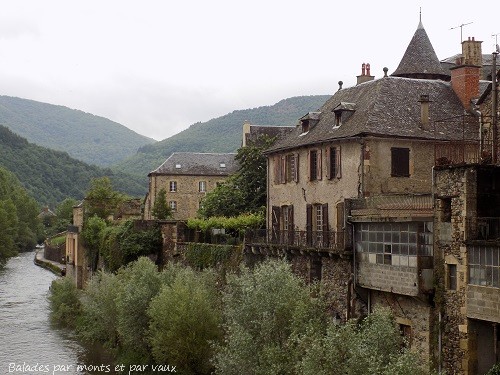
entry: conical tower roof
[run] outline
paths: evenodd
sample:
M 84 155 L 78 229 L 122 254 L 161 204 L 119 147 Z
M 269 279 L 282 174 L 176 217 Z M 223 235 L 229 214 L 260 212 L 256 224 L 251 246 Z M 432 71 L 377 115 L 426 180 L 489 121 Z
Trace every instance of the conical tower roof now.
M 420 21 L 417 29 L 411 40 L 399 65 L 392 75 L 393 76 L 410 78 L 429 79 L 439 79 L 447 81 L 450 81 L 450 76 L 444 72 L 437 56 L 426 32 L 421 21 Z

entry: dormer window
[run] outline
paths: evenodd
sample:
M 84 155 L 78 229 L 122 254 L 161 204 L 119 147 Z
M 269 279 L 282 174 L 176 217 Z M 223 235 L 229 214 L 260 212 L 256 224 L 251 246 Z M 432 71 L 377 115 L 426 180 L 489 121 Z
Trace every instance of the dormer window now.
M 304 134 L 308 132 L 319 122 L 320 114 L 320 112 L 309 112 L 307 115 L 303 116 L 300 120 L 302 128 L 301 134 Z
M 333 127 L 336 128 L 340 127 L 343 123 L 345 123 L 355 111 L 355 103 L 341 102 L 333 109 L 335 116 Z

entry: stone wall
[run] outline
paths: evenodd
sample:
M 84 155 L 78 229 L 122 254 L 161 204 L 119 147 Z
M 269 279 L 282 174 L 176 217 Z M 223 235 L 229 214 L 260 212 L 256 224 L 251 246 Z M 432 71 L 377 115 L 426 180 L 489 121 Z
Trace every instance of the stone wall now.
M 467 295 L 467 317 L 493 322 L 500 323 L 500 289 L 473 285 L 469 285 Z
M 57 246 L 50 245 L 46 243 L 44 249 L 44 258 L 55 262 L 61 263 L 65 263 L 65 259 L 66 251 L 65 243 L 62 244 Z

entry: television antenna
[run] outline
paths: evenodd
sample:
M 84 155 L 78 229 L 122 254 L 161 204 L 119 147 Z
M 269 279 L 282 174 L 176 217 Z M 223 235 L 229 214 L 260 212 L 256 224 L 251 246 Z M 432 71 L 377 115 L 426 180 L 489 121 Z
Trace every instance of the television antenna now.
M 470 22 L 468 23 L 463 23 L 460 25 L 453 27 L 450 28 L 450 30 L 451 30 L 455 29 L 460 28 L 460 43 L 462 43 L 463 39 L 462 33 L 463 29 L 464 26 L 472 24 L 474 22 Z

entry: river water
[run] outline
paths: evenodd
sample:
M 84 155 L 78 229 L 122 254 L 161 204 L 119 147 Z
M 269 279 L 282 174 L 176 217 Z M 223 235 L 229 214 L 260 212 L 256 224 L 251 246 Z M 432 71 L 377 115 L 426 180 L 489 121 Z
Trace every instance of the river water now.
M 72 332 L 51 326 L 49 318 L 49 308 L 47 298 L 51 282 L 58 277 L 47 270 L 35 265 L 33 261 L 35 252 L 27 252 L 10 259 L 4 268 L 0 270 L 0 374 L 89 374 L 114 373 L 112 366 L 107 358 L 103 359 L 101 350 L 94 347 L 84 347 L 75 338 Z M 83 371 L 78 369 L 77 365 L 104 365 L 109 367 L 104 367 L 104 371 Z

